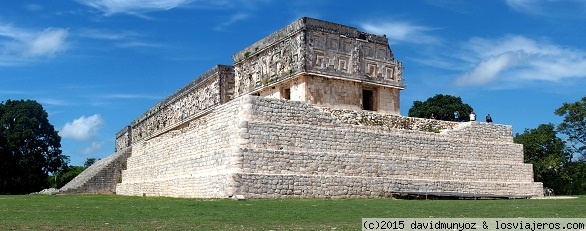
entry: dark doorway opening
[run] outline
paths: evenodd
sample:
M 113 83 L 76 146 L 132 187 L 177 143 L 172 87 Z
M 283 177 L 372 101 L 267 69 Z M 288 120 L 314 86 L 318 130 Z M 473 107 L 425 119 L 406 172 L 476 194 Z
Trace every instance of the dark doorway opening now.
M 373 111 L 375 110 L 374 101 L 374 92 L 371 90 L 363 90 L 363 97 L 362 101 L 363 109 L 365 110 L 369 110 Z
M 281 98 L 288 100 L 290 100 L 290 95 L 291 93 L 289 88 L 285 89 L 284 89 L 283 93 L 283 97 Z

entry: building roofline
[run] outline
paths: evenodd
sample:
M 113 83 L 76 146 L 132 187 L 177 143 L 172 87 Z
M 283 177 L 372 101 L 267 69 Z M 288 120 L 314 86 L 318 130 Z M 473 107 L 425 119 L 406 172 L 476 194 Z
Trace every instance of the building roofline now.
M 236 53 L 232 57 L 235 64 L 270 46 L 301 31 L 306 30 L 319 31 L 332 34 L 337 34 L 345 37 L 359 39 L 374 43 L 389 46 L 386 35 L 377 35 L 368 33 L 361 31 L 354 27 L 344 25 L 307 17 L 303 17 L 273 33 L 263 38 L 242 50 Z

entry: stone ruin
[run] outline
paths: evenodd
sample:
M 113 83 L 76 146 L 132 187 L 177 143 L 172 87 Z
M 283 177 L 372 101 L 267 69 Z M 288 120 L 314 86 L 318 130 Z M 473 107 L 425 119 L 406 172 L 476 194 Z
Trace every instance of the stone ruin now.
M 533 181 L 532 165 L 523 163 L 523 146 L 513 143 L 511 126 L 474 122 L 451 122 L 399 116 L 399 92 L 405 88 L 402 75 L 402 63 L 394 58 L 386 37 L 362 32 L 355 28 L 309 18 L 302 18 L 233 55 L 234 66 L 217 65 L 144 113 L 116 134 L 116 153 L 97 162 L 61 189 L 59 193 L 114 193 L 123 195 L 204 198 L 362 198 L 388 197 L 399 195 L 464 197 L 523 198 L 543 195 L 543 184 Z

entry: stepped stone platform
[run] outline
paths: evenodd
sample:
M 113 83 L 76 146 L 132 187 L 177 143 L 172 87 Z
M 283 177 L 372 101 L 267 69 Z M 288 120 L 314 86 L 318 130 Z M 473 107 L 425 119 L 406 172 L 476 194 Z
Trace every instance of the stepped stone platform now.
M 107 157 L 97 161 L 76 177 L 61 188 L 59 190 L 59 194 L 91 193 L 115 193 L 116 186 L 121 180 L 121 174 L 122 170 L 126 169 L 126 162 L 131 153 L 131 148 L 126 148 L 115 153 Z
M 64 188 L 63 192 L 114 192 L 120 195 L 207 198 L 368 198 L 398 195 L 420 195 L 476 197 L 524 198 L 543 195 L 542 183 L 533 181 L 532 165 L 523 163 L 523 146 L 513 143 L 512 126 L 474 122 L 459 123 L 400 116 L 400 91 L 406 88 L 402 74 L 403 66 L 393 55 L 386 37 L 363 32 L 351 27 L 309 18 L 301 18 L 233 55 L 234 65 L 217 65 L 146 111 L 116 134 L 116 154 L 91 167 Z
M 133 154 L 128 160 L 128 169 L 123 172 L 122 181 L 116 188 L 117 194 L 144 196 L 199 197 L 214 197 L 223 198 L 241 195 L 247 198 L 297 198 L 314 197 L 321 198 L 388 197 L 394 194 L 424 194 L 522 198 L 542 195 L 542 184 L 533 182 L 531 165 L 523 163 L 522 145 L 512 143 L 512 127 L 503 125 L 472 122 L 459 123 L 379 114 L 363 111 L 338 112 L 336 117 L 331 109 L 314 107 L 305 103 L 251 96 L 245 96 L 216 108 L 207 114 L 188 123 L 184 127 L 133 146 Z M 343 115 L 356 112 L 351 118 L 362 118 L 357 121 L 344 120 Z M 403 128 L 391 128 L 388 124 L 400 124 Z M 439 134 L 430 130 L 444 128 Z

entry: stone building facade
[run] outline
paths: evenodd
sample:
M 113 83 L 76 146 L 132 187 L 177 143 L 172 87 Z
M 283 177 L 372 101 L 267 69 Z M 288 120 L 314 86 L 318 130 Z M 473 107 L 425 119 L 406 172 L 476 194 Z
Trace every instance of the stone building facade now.
M 472 197 L 529 197 L 542 195 L 542 184 L 533 181 L 532 165 L 523 163 L 522 145 L 513 143 L 511 126 L 472 122 L 458 123 L 399 116 L 399 92 L 404 89 L 401 63 L 394 58 L 386 37 L 361 32 L 355 28 L 309 18 L 302 18 L 233 55 L 234 66 L 218 65 L 150 109 L 116 134 L 116 151 L 127 153 L 124 168 L 114 170 L 121 173 L 115 188 L 103 188 L 124 195 L 211 198 L 226 198 L 241 195 L 248 198 L 318 198 L 387 197 L 396 194 Z M 82 186 L 71 185 L 66 188 L 73 190 Z
M 366 33 L 350 27 L 309 18 L 303 18 L 295 22 L 233 55 L 235 75 L 235 91 L 238 95 L 253 94 L 265 97 L 295 100 L 315 105 L 359 110 L 363 109 L 392 114 L 399 114 L 399 91 L 405 88 L 402 77 L 402 64 L 394 58 L 386 37 Z

